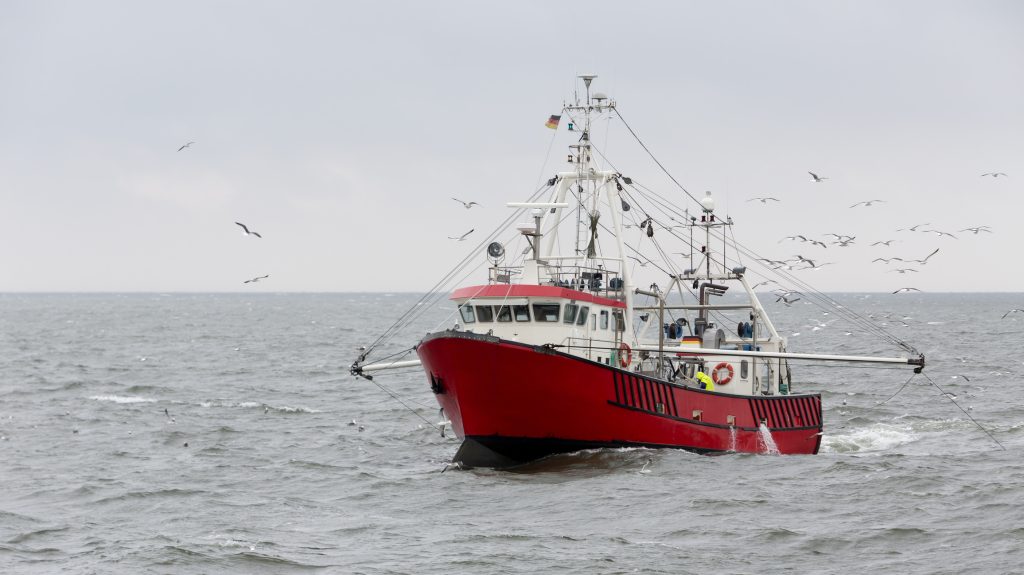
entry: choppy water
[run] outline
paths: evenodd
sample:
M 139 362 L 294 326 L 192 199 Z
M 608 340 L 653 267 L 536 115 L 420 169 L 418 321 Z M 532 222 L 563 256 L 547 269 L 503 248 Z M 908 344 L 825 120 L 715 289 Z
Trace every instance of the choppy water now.
M 885 403 L 912 374 L 906 370 L 794 366 L 794 387 L 823 393 L 826 429 L 821 455 L 813 456 L 695 455 L 681 451 L 607 450 L 556 457 L 517 472 L 441 470 L 458 445 L 424 423 L 437 421 L 437 409 L 424 377 L 415 371 L 377 378 L 398 400 L 373 384 L 346 375 L 356 346 L 366 344 L 416 299 L 407 295 L 6 295 L 0 295 L 0 570 L 4 573 L 737 573 L 1018 573 L 1024 571 L 1024 409 L 1022 395 L 1024 313 L 999 320 L 1004 311 L 1024 304 L 1024 295 L 844 295 L 838 299 L 865 313 L 894 312 L 885 322 L 929 356 L 928 374 L 1007 448 L 1002 450 L 926 380 L 918 377 Z M 876 353 L 886 348 L 832 324 L 815 307 L 795 305 L 773 317 L 796 351 Z M 428 315 L 434 323 L 448 322 L 444 308 Z M 399 344 L 411 345 L 419 334 L 409 332 Z

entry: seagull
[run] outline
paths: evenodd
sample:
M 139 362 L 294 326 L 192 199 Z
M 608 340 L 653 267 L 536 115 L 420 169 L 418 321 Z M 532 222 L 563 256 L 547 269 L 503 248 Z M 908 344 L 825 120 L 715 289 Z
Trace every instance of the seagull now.
M 972 231 L 976 236 L 979 232 L 994 233 L 986 226 L 978 226 L 976 227 L 972 227 L 960 230 L 958 232 Z
M 800 255 L 796 255 L 797 260 L 801 262 L 807 263 L 812 267 L 816 266 L 815 265 L 813 261 L 804 257 Z
M 870 245 L 870 246 L 881 245 L 885 245 L 886 247 L 890 247 L 890 245 L 894 240 L 887 240 L 885 241 L 878 241 L 871 244 Z
M 962 374 L 959 374 L 951 377 L 955 379 L 958 378 L 963 378 L 965 381 L 970 382 L 970 380 L 967 376 Z
M 1016 309 L 1016 308 L 1010 310 L 1004 314 L 1001 318 L 1002 319 L 1006 318 L 1009 314 L 1017 312 L 1024 312 L 1024 309 Z
M 917 227 L 918 228 L 925 225 L 931 225 L 928 223 L 924 223 L 922 224 L 918 224 L 914 226 L 907 228 L 903 228 L 895 230 L 897 231 L 917 231 Z
M 922 232 L 931 233 L 936 233 L 939 237 L 946 236 L 953 237 L 951 238 L 957 239 L 956 236 L 951 233 L 941 231 L 937 230 L 921 230 Z
M 641 267 L 645 267 L 647 266 L 647 262 L 633 256 L 626 256 L 629 258 L 634 260 L 638 262 Z
M 458 202 L 462 203 L 465 208 L 468 209 L 472 208 L 472 206 L 477 205 L 481 205 L 474 201 L 471 201 L 467 202 L 460 199 L 456 198 L 453 197 L 452 199 Z
M 177 151 L 179 152 L 189 147 L 196 142 L 193 141 L 191 141 L 181 146 Z
M 813 271 L 819 270 L 820 269 L 825 266 L 834 264 L 834 262 L 826 262 L 816 265 L 812 265 L 808 267 L 802 269 L 809 269 Z
M 810 243 L 812 243 L 812 245 L 817 245 L 823 248 L 827 249 L 827 245 L 823 242 L 816 240 L 810 240 Z
M 751 287 L 751 290 L 755 289 L 758 287 L 772 283 L 778 283 L 774 280 L 767 280 L 758 283 Z
M 772 197 L 757 197 L 746 200 L 748 203 L 752 201 L 759 201 L 763 204 L 767 204 L 768 199 L 769 200 L 779 202 L 780 200 L 776 198 Z
M 243 229 L 243 235 L 252 235 L 258 238 L 263 238 L 260 234 L 254 231 L 250 231 L 245 224 L 238 222 L 234 222 Z
M 779 295 L 775 303 L 782 302 L 787 306 L 789 306 L 793 303 L 800 300 L 802 298 L 796 298 L 790 299 L 786 296 L 789 294 Z
M 902 268 L 898 269 L 890 270 L 890 272 L 897 272 L 903 274 L 904 274 L 908 272 L 918 272 L 918 270 L 911 268 Z
M 816 174 L 812 172 L 808 172 L 811 176 L 812 177 L 814 182 L 819 183 L 825 180 L 830 179 L 826 177 L 821 177 Z
M 788 236 L 779 241 L 779 243 L 786 240 L 795 240 L 799 239 L 800 241 L 805 242 L 809 241 L 807 238 L 802 235 L 797 235 L 793 236 Z
M 244 284 L 253 283 L 259 282 L 260 280 L 265 279 L 271 277 L 268 275 L 263 275 L 265 276 L 261 276 L 250 279 L 243 282 Z
M 846 241 L 852 241 L 856 236 L 843 235 L 832 233 L 827 233 L 823 235 L 835 237 L 837 241 L 836 243 Z
M 854 237 L 849 237 L 851 238 L 841 240 L 834 242 L 831 243 L 834 245 L 838 245 L 841 247 L 846 247 L 850 245 L 852 243 L 854 243 Z
M 855 204 L 850 206 L 851 209 L 860 205 L 864 205 L 866 207 L 870 207 L 872 204 L 877 203 L 886 203 L 882 200 L 879 200 L 875 199 L 877 200 L 864 201 L 856 203 Z
M 919 263 L 923 265 L 927 263 L 928 259 L 929 259 L 939 251 L 938 247 L 936 250 L 935 250 L 922 260 L 904 260 L 910 263 Z
M 646 474 L 650 473 L 650 472 L 647 468 L 652 462 L 652 458 L 649 457 L 642 467 L 639 473 Z
M 907 288 L 901 288 L 891 293 L 893 294 L 906 293 L 904 292 L 917 291 L 919 292 L 922 291 L 916 288 L 909 287 L 905 287 Z
M 987 173 L 981 174 L 982 177 L 986 176 L 990 176 L 994 178 L 998 178 L 999 176 L 1008 177 L 1006 173 L 998 172 L 994 172 L 996 173 Z
M 463 241 L 476 229 L 472 229 L 467 232 L 461 236 L 457 237 L 453 237 L 449 236 L 448 239 L 450 239 L 458 241 Z

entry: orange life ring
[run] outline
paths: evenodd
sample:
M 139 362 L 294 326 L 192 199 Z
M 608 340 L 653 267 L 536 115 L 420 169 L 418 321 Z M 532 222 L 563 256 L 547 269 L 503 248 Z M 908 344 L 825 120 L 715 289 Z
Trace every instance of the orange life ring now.
M 716 385 L 726 385 L 731 381 L 734 375 L 734 368 L 730 363 L 722 362 L 715 366 L 715 367 L 712 371 L 712 379 Z M 720 370 L 727 370 L 727 374 L 723 376 L 719 376 Z
M 632 360 L 632 351 L 629 345 L 623 342 L 619 346 L 619 362 L 621 367 L 626 368 L 631 364 Z

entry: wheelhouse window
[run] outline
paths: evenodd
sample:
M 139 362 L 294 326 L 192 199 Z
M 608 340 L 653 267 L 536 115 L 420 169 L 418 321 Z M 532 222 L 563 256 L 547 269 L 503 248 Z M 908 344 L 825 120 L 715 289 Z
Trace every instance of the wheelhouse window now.
M 511 308 L 508 306 L 495 306 L 496 312 L 496 321 L 501 322 L 512 322 L 512 317 Z
M 621 310 L 615 310 L 613 313 L 615 326 L 615 330 L 619 332 L 625 331 L 625 323 L 623 313 Z
M 468 324 L 476 321 L 473 306 L 464 305 L 459 307 L 460 314 L 464 323 Z
M 493 322 L 494 320 L 493 310 L 492 310 L 491 306 L 476 306 L 475 308 L 478 321 L 481 322 Z
M 600 329 L 605 330 L 609 329 L 609 314 L 607 310 L 602 310 L 599 312 L 600 318 Z
M 559 304 L 533 304 L 533 309 L 535 320 L 538 322 L 557 322 L 559 318 Z
M 563 322 L 567 324 L 572 324 L 576 321 L 577 315 L 579 311 L 579 305 L 570 303 L 565 305 L 563 315 Z
M 530 320 L 529 305 L 513 305 L 513 314 L 516 322 L 529 322 Z
M 589 306 L 582 306 L 579 311 L 578 316 L 576 323 L 577 326 L 582 326 L 586 324 L 587 319 L 589 312 Z

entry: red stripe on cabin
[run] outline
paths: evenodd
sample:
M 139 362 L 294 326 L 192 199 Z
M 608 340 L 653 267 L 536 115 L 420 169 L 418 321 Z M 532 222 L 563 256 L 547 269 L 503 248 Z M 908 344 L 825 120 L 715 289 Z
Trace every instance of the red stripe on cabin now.
M 451 300 L 474 298 L 538 297 L 557 298 L 597 304 L 618 308 L 625 308 L 625 303 L 595 296 L 575 290 L 555 286 L 495 284 L 491 285 L 466 287 L 455 290 L 450 298 Z

